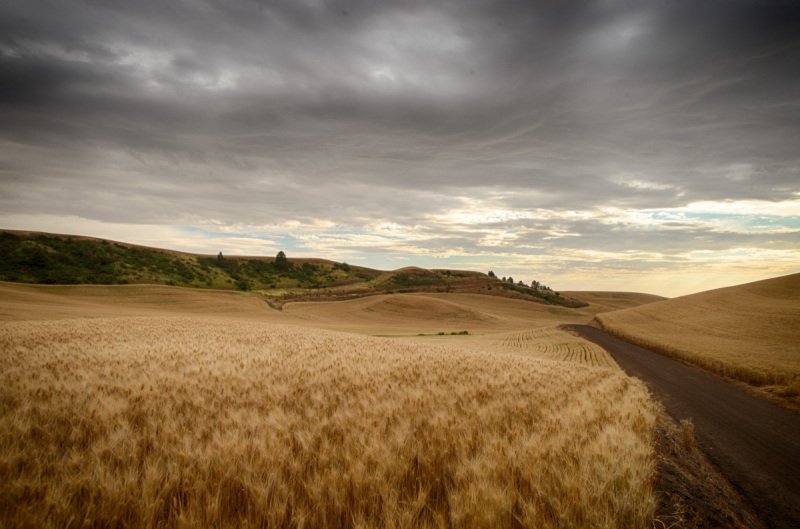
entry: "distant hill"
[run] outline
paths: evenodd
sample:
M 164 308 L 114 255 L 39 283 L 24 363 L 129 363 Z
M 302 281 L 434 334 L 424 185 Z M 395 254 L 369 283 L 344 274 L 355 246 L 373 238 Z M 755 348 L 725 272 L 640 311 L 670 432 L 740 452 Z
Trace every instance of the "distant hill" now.
M 276 266 L 275 258 L 216 256 L 192 254 L 88 237 L 38 233 L 0 231 L 0 278 L 7 281 L 46 284 L 164 284 L 178 286 L 242 290 L 288 288 L 314 288 L 324 286 L 337 286 L 367 281 L 378 276 L 380 271 L 318 259 L 293 259 L 286 268 Z
M 159 284 L 188 287 L 233 290 L 256 290 L 262 292 L 272 305 L 279 308 L 287 301 L 334 301 L 388 293 L 437 292 L 477 293 L 568 307 L 584 307 L 586 303 L 546 289 L 538 289 L 503 281 L 479 272 L 448 270 L 430 270 L 412 267 L 391 271 L 382 271 L 323 259 L 291 258 L 282 263 L 271 257 L 250 257 L 194 254 L 82 236 L 4 230 L 0 232 L 0 280 L 21 283 L 46 284 Z
M 757 386 L 773 386 L 770 390 L 776 395 L 795 399 L 800 405 L 800 273 L 726 288 L 717 289 L 597 315 L 596 320 L 604 329 L 625 339 L 702 366 L 717 373 Z
M 664 300 L 668 298 L 651 294 L 631 292 L 597 291 L 566 291 L 561 293 L 562 295 L 588 303 L 591 311 L 598 313 L 624 309 Z

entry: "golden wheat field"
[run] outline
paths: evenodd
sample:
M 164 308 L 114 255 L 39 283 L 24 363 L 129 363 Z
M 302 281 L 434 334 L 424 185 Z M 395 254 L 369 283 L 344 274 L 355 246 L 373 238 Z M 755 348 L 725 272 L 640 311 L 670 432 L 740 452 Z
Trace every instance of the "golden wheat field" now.
M 776 385 L 783 392 L 793 395 L 800 395 L 800 273 L 787 276 L 709 291 L 623 310 L 599 314 L 597 319 L 605 329 L 628 340 L 692 362 L 723 375 L 756 385 Z
M 284 305 L 284 316 L 292 318 L 305 325 L 368 334 L 398 334 L 411 335 L 441 331 L 449 332 L 467 330 L 472 334 L 500 333 L 567 322 L 586 323 L 599 312 L 653 302 L 664 298 L 644 294 L 604 292 L 570 292 L 569 296 L 590 303 L 587 307 L 575 309 L 521 300 L 467 293 L 426 293 L 379 295 L 345 301 L 329 302 L 292 302 Z
M 618 366 L 609 353 L 599 346 L 595 344 L 556 327 L 539 327 L 526 331 L 511 333 L 501 336 L 495 340 L 496 349 L 528 354 L 541 358 L 578 363 L 592 366 L 614 368 Z
M 568 311 L 567 318 L 585 321 L 591 317 L 577 311 L 530 302 L 476 294 L 426 294 L 403 294 L 377 295 L 353 300 L 321 303 L 317 302 L 295 302 L 286 304 L 283 311 L 287 317 L 293 318 L 307 325 L 329 329 L 368 334 L 389 334 L 410 335 L 443 331 L 450 332 L 468 330 L 473 334 L 492 332 L 505 332 L 560 321 L 564 318 L 562 311 Z
M 653 301 L 658 297 L 629 293 L 594 293 L 578 292 L 570 294 L 591 304 L 587 308 L 571 309 L 519 300 L 475 294 L 442 293 L 376 295 L 346 301 L 324 302 L 293 302 L 285 304 L 282 311 L 273 310 L 258 293 L 195 289 L 155 285 L 26 285 L 0 282 L 0 320 L 26 320 L 167 314 L 203 315 L 238 319 L 249 318 L 365 334 L 390 334 L 412 336 L 422 333 L 449 332 L 467 330 L 472 334 L 498 333 L 523 330 L 566 322 L 587 323 L 596 313 Z
M 650 527 L 654 507 L 653 406 L 643 385 L 617 370 L 540 359 L 532 356 L 376 338 L 257 321 L 162 315 L 154 316 L 2 322 L 0 330 L 0 527 L 588 527 Z
M 33 320 L 119 316 L 133 316 L 163 314 L 209 315 L 219 318 L 246 318 L 269 319 L 276 317 L 276 311 L 272 311 L 263 300 L 250 293 L 183 288 L 159 285 L 28 285 L 0 282 L 0 320 Z

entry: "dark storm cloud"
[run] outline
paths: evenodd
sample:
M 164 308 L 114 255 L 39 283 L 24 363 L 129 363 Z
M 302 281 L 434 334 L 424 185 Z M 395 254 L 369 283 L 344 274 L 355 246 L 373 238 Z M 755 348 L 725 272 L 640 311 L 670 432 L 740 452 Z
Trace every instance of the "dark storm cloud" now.
M 8 1 L 0 6 L 0 208 L 7 213 L 73 214 L 104 221 L 180 223 L 204 216 L 224 222 L 261 223 L 324 220 L 363 227 L 381 218 L 418 226 L 438 212 L 493 195 L 496 207 L 570 209 L 676 207 L 700 200 L 797 198 L 800 160 L 796 144 L 800 129 L 797 65 L 800 58 L 800 5 L 794 2 L 740 1 L 564 1 L 340 1 L 233 2 L 213 1 Z M 620 238 L 604 224 L 594 224 L 593 240 L 610 248 L 648 243 L 647 237 Z M 441 228 L 439 243 L 465 247 Z M 674 237 L 696 235 L 676 230 Z

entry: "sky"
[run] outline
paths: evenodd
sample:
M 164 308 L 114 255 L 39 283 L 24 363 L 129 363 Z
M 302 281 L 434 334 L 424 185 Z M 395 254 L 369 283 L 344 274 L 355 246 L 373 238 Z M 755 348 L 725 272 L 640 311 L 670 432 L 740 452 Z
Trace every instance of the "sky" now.
M 535 279 L 558 290 L 625 290 L 673 296 L 800 271 L 800 2 L 759 0 L 449 1 L 191 0 L 4 0 L 0 5 L 0 228 L 89 235 L 166 248 L 216 254 L 315 256 L 384 269 L 415 266 L 488 271 L 526 281 Z

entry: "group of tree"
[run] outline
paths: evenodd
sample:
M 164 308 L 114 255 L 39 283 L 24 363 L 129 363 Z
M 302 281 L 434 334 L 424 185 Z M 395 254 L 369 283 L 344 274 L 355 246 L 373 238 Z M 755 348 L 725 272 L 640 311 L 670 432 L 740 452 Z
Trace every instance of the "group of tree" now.
M 288 259 L 284 251 L 279 251 L 275 258 L 274 263 L 275 268 L 282 271 L 286 271 L 291 268 L 291 264 Z M 217 263 L 220 264 L 224 263 L 225 259 L 222 252 L 220 251 L 217 257 Z
M 524 282 L 525 281 L 520 280 L 517 284 L 521 286 L 530 286 L 530 288 L 539 290 L 552 291 L 550 287 L 543 284 L 536 280 L 532 280 L 529 285 Z M 514 284 L 514 280 L 512 276 L 506 277 L 504 276 L 499 280 L 506 283 Z M 496 274 L 491 269 L 487 275 L 492 278 L 497 278 Z
M 251 290 L 253 287 L 253 281 L 262 281 L 271 279 L 269 265 L 259 261 L 230 259 L 226 259 L 220 250 L 216 258 L 215 266 L 225 271 L 239 290 Z M 295 269 L 290 262 L 283 251 L 279 251 L 272 264 L 272 270 L 282 273 L 288 273 L 293 274 Z M 304 263 L 302 273 L 308 275 L 314 272 L 314 270 L 309 269 L 308 263 Z
M 535 289 L 540 290 L 552 291 L 552 290 L 549 286 L 542 284 L 538 281 L 534 280 L 532 280 L 530 286 Z

